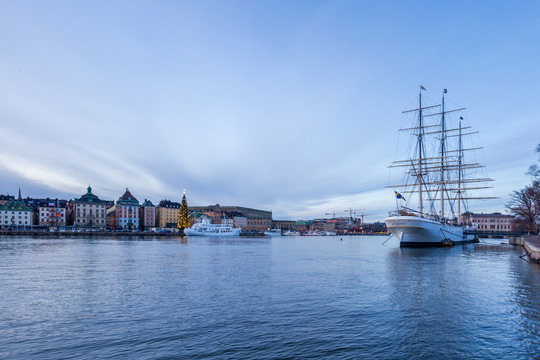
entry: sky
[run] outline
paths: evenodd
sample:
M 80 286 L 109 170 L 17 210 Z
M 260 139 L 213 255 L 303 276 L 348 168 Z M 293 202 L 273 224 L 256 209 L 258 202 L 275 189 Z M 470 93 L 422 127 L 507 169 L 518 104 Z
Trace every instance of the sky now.
M 426 87 L 425 98 L 437 101 L 446 87 L 448 104 L 467 108 L 464 116 L 478 134 L 487 175 L 494 179 L 490 193 L 499 198 L 479 203 L 473 212 L 503 212 L 511 192 L 524 187 L 532 180 L 524 174 L 539 159 L 534 150 L 540 140 L 538 109 L 540 75 L 539 2 L 477 1 L 231 1 L 114 1 L 0 0 L 0 52 L 0 194 L 16 195 L 20 186 L 23 197 L 76 198 L 85 193 L 88 184 L 101 199 L 117 200 L 127 188 L 139 199 L 180 201 L 185 188 L 189 205 L 237 205 L 273 211 L 273 219 L 301 219 L 324 218 L 335 211 L 338 216 L 348 209 L 363 209 L 367 222 L 380 221 L 396 206 L 393 189 L 385 188 L 400 178 L 387 168 L 396 157 L 403 110 L 415 107 L 420 85 Z

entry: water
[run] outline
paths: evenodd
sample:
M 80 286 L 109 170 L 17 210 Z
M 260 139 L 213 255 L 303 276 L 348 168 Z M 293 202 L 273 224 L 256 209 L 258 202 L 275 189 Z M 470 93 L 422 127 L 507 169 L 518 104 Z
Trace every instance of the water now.
M 231 238 L 214 239 L 210 238 L 136 240 L 102 239 L 39 239 L 2 237 L 0 241 L 0 358 L 18 359 L 108 358 L 251 359 L 370 359 L 378 358 L 497 359 L 539 358 L 540 350 L 540 267 L 520 259 L 520 250 L 503 252 L 474 250 L 474 245 L 427 249 L 400 248 L 394 238 L 382 247 L 383 237 L 333 237 Z

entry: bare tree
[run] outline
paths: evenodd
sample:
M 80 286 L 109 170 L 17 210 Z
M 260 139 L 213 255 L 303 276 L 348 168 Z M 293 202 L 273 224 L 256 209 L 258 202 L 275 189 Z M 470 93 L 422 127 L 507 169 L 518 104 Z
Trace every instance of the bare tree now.
M 507 210 L 518 218 L 518 222 L 523 223 L 526 230 L 536 232 L 538 227 L 537 224 L 540 220 L 540 157 L 539 159 L 539 164 L 534 164 L 530 166 L 527 172 L 533 179 L 532 184 L 518 191 L 514 191 L 511 195 L 511 199 L 506 205 Z M 540 154 L 540 144 L 538 144 L 535 151 Z
M 540 215 L 540 181 L 534 181 L 533 184 L 512 193 L 510 201 L 506 204 L 506 208 L 524 222 L 526 230 L 534 232 L 536 231 L 536 221 Z
M 538 164 L 534 164 L 530 166 L 528 171 L 527 174 L 528 175 L 532 176 L 534 178 L 540 178 L 540 167 Z M 535 150 L 536 152 L 540 154 L 540 144 L 538 144 Z M 539 161 L 540 163 L 540 159 L 539 157 Z

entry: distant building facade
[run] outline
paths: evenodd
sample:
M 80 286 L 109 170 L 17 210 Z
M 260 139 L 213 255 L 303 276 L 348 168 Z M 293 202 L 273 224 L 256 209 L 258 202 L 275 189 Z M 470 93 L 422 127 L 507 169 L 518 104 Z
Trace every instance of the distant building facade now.
M 286 230 L 290 230 L 294 229 L 294 224 L 295 226 L 296 221 L 288 220 L 273 220 L 272 223 L 272 228 Z
M 515 217 L 512 215 L 504 215 L 500 213 L 484 214 L 469 213 L 470 220 L 472 224 L 477 226 L 477 230 L 483 232 L 499 232 L 497 233 L 505 232 L 509 233 L 514 232 L 515 228 Z
M 106 228 L 111 230 L 116 229 L 116 205 L 114 205 L 107 209 L 106 210 Z
M 335 232 L 336 228 L 336 223 L 334 222 L 328 222 L 324 220 L 320 220 L 322 221 L 314 221 L 310 224 L 309 229 L 311 231 L 320 231 Z
M 247 229 L 247 218 L 243 216 L 233 216 L 234 225 L 243 229 Z
M 141 229 L 148 229 L 156 226 L 156 208 L 150 200 L 145 199 L 145 200 L 141 206 L 139 212 L 139 220 Z
M 159 205 L 155 209 L 155 214 L 156 226 L 161 228 L 170 227 L 175 228 L 177 225 L 179 214 L 181 204 L 177 202 L 173 202 L 169 200 L 163 200 L 159 202 Z
M 44 226 L 67 226 L 66 200 L 61 201 L 50 199 L 48 201 L 40 203 L 38 207 L 38 213 L 39 225 Z
M 116 228 L 129 229 L 139 229 L 139 202 L 130 192 L 127 187 L 125 192 L 117 201 L 115 205 L 115 209 L 116 217 L 115 215 Z
M 33 223 L 33 210 L 29 207 L 19 200 L 9 200 L 9 201 L 0 206 L 0 224 L 2 229 L 10 228 L 15 227 L 19 228 L 21 227 L 25 228 L 27 227 L 31 227 Z
M 224 216 L 235 221 L 235 225 L 242 228 L 244 230 L 249 230 L 264 231 L 268 229 L 272 226 L 272 212 L 263 210 L 256 209 L 237 206 L 221 206 L 218 204 L 215 205 L 205 206 L 192 206 L 189 208 L 190 212 L 197 212 L 208 216 L 212 219 L 212 223 L 221 223 Z
M 109 202 L 99 199 L 96 195 L 92 194 L 92 189 L 89 185 L 87 189 L 87 193 L 83 195 L 79 198 L 74 200 L 72 209 L 74 221 L 73 226 L 95 227 L 106 227 L 106 209 Z
M 271 219 L 251 218 L 247 218 L 247 223 L 246 230 L 254 230 L 258 231 L 263 232 L 269 229 L 270 229 L 272 223 Z
M 297 222 L 296 220 L 292 230 L 301 232 L 308 231 L 309 228 L 311 224 L 311 221 L 305 220 L 298 220 Z

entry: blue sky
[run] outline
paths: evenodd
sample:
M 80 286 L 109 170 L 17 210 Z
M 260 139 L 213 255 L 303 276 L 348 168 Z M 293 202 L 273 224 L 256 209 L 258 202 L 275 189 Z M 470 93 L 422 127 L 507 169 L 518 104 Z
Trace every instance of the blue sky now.
M 487 175 L 495 180 L 491 193 L 501 198 L 480 204 L 472 211 L 502 211 L 510 193 L 530 182 L 524 172 L 538 159 L 533 150 L 540 141 L 538 113 L 540 2 L 479 1 L 475 2 L 255 1 L 1 1 L 0 48 L 0 193 L 16 194 L 20 185 L 25 196 L 79 197 L 90 183 L 99 197 L 115 201 L 128 186 L 137 198 L 180 200 L 184 188 L 190 205 L 238 205 L 273 210 L 275 219 L 321 218 L 327 212 L 361 208 L 371 215 L 365 221 L 381 220 L 395 205 L 393 191 L 383 187 L 396 181 L 386 167 L 394 160 L 403 110 L 414 106 L 420 83 L 427 88 L 426 97 L 437 100 L 443 88 L 447 88 L 449 104 L 467 107 L 466 118 L 479 133 Z

